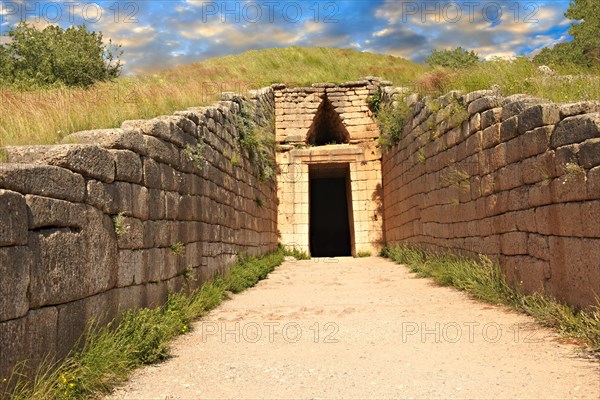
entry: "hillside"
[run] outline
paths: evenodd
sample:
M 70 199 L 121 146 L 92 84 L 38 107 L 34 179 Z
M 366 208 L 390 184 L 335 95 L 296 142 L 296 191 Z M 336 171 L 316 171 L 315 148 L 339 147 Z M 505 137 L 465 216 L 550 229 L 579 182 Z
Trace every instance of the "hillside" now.
M 538 65 L 523 57 L 510 61 L 500 60 L 482 62 L 463 69 L 435 69 L 401 58 L 346 49 L 289 47 L 257 50 L 216 58 L 168 69 L 151 75 L 119 78 L 112 82 L 98 83 L 88 89 L 59 88 L 43 89 L 33 92 L 23 92 L 13 89 L 0 89 L 0 146 L 56 143 L 69 133 L 82 130 L 117 127 L 125 120 L 150 118 L 194 106 L 206 105 L 214 102 L 222 91 L 243 92 L 275 83 L 285 83 L 291 86 L 308 85 L 315 82 L 328 82 L 339 83 L 370 75 L 380 76 L 398 85 L 406 85 L 417 91 L 435 96 L 456 89 L 466 92 L 496 86 L 503 95 L 526 93 L 558 102 L 571 102 L 600 99 L 600 71 L 564 65 L 549 74 L 540 72 Z
M 3 88 L 0 106 L 0 146 L 55 143 L 71 132 L 90 129 L 118 127 L 123 120 L 149 118 L 193 106 L 204 105 L 214 102 L 220 91 L 241 91 L 281 82 L 291 85 L 303 85 L 315 82 L 341 82 L 369 75 L 383 76 L 397 84 L 413 80 L 430 68 L 400 58 L 342 49 L 290 47 L 292 48 L 255 50 L 236 55 L 225 56 L 170 69 L 151 75 L 136 77 L 122 77 L 113 82 L 98 83 L 89 89 L 43 89 L 33 92 L 20 92 Z

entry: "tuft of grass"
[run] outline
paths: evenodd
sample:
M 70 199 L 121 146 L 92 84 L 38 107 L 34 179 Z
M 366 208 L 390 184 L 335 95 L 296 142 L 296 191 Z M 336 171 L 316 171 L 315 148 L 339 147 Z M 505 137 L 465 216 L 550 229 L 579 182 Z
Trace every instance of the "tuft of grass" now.
M 183 256 L 185 253 L 185 247 L 184 243 L 180 242 L 179 242 L 172 244 L 170 247 L 171 252 L 176 256 Z
M 569 163 L 564 164 L 564 168 L 565 174 L 567 177 L 575 177 L 585 175 L 585 171 L 583 167 L 582 166 L 578 164 L 573 162 L 569 162 Z
M 107 326 L 100 326 L 92 321 L 88 326 L 78 345 L 71 352 L 66 359 L 58 363 L 45 363 L 39 368 L 33 380 L 29 380 L 24 376 L 25 364 L 21 364 L 9 378 L 4 390 L 0 384 L 0 398 L 13 400 L 46 399 L 76 399 L 100 397 L 128 377 L 132 370 L 140 366 L 159 362 L 169 356 L 169 341 L 179 335 L 187 333 L 191 328 L 191 324 L 223 301 L 229 292 L 237 293 L 256 284 L 277 266 L 283 262 L 283 251 L 279 250 L 259 258 L 246 258 L 237 262 L 225 277 L 217 277 L 211 282 L 194 291 L 186 293 L 182 292 L 170 294 L 165 305 L 154 309 L 137 309 L 128 311 Z
M 537 293 L 530 295 L 521 293 L 508 285 L 497 263 L 484 256 L 480 256 L 476 259 L 460 256 L 449 253 L 441 254 L 427 251 L 415 246 L 405 245 L 394 245 L 383 248 L 382 255 L 406 266 L 420 277 L 432 278 L 435 282 L 443 286 L 453 286 L 460 290 L 468 292 L 477 298 L 492 304 L 503 304 L 530 315 L 541 324 L 556 329 L 564 336 L 585 341 L 593 351 L 600 352 L 600 298 L 597 299 L 597 305 L 588 311 L 576 310 L 572 307 L 561 303 L 550 297 Z
M 422 148 L 421 147 L 418 151 L 417 155 L 418 157 L 418 162 L 422 164 L 425 164 L 427 159 L 426 157 L 425 150 Z
M 362 258 L 371 257 L 372 254 L 371 251 L 363 250 L 364 251 L 359 251 L 356 253 L 356 257 L 358 258 Z
M 258 207 L 262 208 L 264 205 L 264 201 L 261 197 L 257 195 L 255 198 L 255 203 L 256 203 Z
M 469 191 L 471 186 L 469 180 L 471 176 L 465 171 L 454 167 L 444 173 L 440 177 L 440 182 L 444 185 L 455 187 L 461 190 L 465 191 Z
M 397 101 L 397 106 L 390 104 L 381 104 L 376 115 L 380 131 L 379 142 L 384 149 L 387 149 L 397 144 L 401 137 L 401 134 L 405 123 L 410 116 L 411 111 L 407 104 L 403 100 Z
M 120 213 L 113 217 L 113 221 L 115 233 L 119 237 L 125 234 L 129 231 L 130 227 L 131 226 L 125 225 L 124 214 L 125 213 L 121 212 Z
M 284 255 L 289 257 L 293 257 L 297 260 L 307 260 L 311 259 L 310 255 L 307 253 L 295 247 L 289 247 L 281 246 Z

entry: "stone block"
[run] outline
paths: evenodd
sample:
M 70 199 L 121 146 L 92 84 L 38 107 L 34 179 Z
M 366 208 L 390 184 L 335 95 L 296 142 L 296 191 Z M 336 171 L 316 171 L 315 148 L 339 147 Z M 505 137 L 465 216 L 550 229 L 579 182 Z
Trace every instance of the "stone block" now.
M 528 243 L 527 243 L 529 255 L 539 259 L 546 260 L 550 260 L 550 250 L 549 245 L 548 236 L 535 234 L 530 234 L 528 237 Z
M 61 358 L 66 356 L 82 337 L 89 325 L 103 326 L 111 321 L 117 316 L 118 308 L 116 292 L 112 290 L 80 300 L 64 304 L 57 307 L 58 314 L 57 319 L 57 340 L 56 345 L 57 357 Z
M 583 167 L 589 169 L 600 165 L 600 137 L 595 139 L 590 139 L 582 143 L 579 148 L 579 161 Z
M 144 254 L 147 250 L 120 250 L 118 257 L 117 277 L 116 286 L 118 287 L 122 287 L 134 285 L 138 285 L 148 282 L 148 276 L 145 263 L 144 262 Z
M 484 111 L 498 107 L 501 103 L 501 98 L 494 96 L 485 96 L 472 101 L 468 106 L 468 111 L 469 115 L 473 115 L 477 113 L 480 113 Z
M 522 155 L 523 159 L 537 155 L 542 153 L 548 150 L 550 137 L 554 128 L 553 126 L 543 126 L 524 133 L 522 137 Z
M 143 178 L 144 186 L 150 189 L 161 189 L 161 165 L 151 158 L 143 158 Z
M 577 115 L 591 113 L 596 113 L 600 112 L 600 101 L 583 101 L 583 102 L 563 104 L 559 105 L 560 115 L 561 119 Z
M 29 229 L 52 228 L 60 227 L 65 228 L 69 227 L 77 229 L 82 229 L 86 223 L 85 219 L 87 207 L 79 203 L 72 203 L 67 201 L 32 195 L 26 195 L 26 202 L 28 207 L 29 223 Z
M 17 363 L 28 360 L 26 373 L 30 372 L 33 374 L 36 368 L 43 361 L 52 361 L 56 356 L 57 330 L 57 311 L 55 307 L 46 307 L 38 310 L 32 310 L 25 317 L 0 323 L 0 358 L 0 377 L 8 377 Z
M 501 123 L 500 130 L 500 141 L 505 142 L 519 135 L 518 125 L 519 123 L 519 117 L 514 116 L 505 120 Z
M 117 255 L 116 238 L 113 223 L 110 217 L 95 209 L 88 209 L 86 218 L 87 222 L 86 226 L 78 232 L 67 229 L 56 229 L 37 231 L 30 233 L 30 247 L 35 255 L 35 263 L 31 271 L 30 298 L 32 308 L 55 304 L 59 304 L 75 300 L 108 290 L 113 287 L 116 280 L 116 259 Z
M 18 163 L 52 165 L 68 169 L 86 176 L 110 183 L 114 180 L 115 172 L 114 159 L 109 151 L 99 146 L 93 145 L 83 145 L 72 144 L 68 145 L 50 145 L 28 146 L 15 146 L 5 147 L 5 151 L 8 157 L 9 162 Z
M 66 169 L 54 166 L 42 165 L 10 164 L 4 163 L 0 165 L 0 188 L 11 190 L 24 194 L 33 194 L 76 202 L 82 202 L 85 196 L 85 182 L 83 177 Z
M 139 155 L 129 150 L 110 150 L 111 153 L 115 161 L 116 170 L 115 171 L 115 180 L 136 183 L 140 183 L 142 179 L 142 163 Z
M 550 146 L 553 148 L 575 143 L 580 143 L 588 139 L 596 138 L 600 137 L 600 113 L 595 113 L 591 114 L 585 114 L 566 118 L 556 125 L 550 140 Z
M 0 189 L 0 246 L 6 246 L 23 245 L 27 244 L 28 226 L 27 207 L 25 197 L 18 193 Z
M 144 247 L 144 229 L 142 221 L 138 219 L 129 217 L 122 217 L 122 225 L 123 233 L 117 236 L 117 244 L 119 249 L 139 249 Z
M 173 166 L 178 166 L 180 161 L 180 152 L 178 148 L 174 145 L 161 140 L 155 137 L 151 136 L 144 135 L 144 143 L 147 150 L 148 157 L 160 162 Z
M 481 129 L 484 130 L 491 126 L 496 124 L 501 121 L 501 116 L 502 108 L 498 107 L 493 109 L 485 111 L 481 113 Z
M 29 309 L 28 289 L 30 278 L 30 272 L 33 266 L 34 259 L 30 249 L 26 246 L 0 247 L 0 294 L 3 300 L 0 304 L 0 321 L 18 318 L 26 315 Z
M 109 149 L 123 149 L 130 150 L 141 155 L 146 155 L 146 153 L 143 136 L 141 133 L 129 130 L 117 129 L 101 129 L 99 130 L 93 130 L 76 132 L 65 137 L 62 142 L 67 143 L 94 144 Z
M 521 134 L 539 127 L 556 124 L 560 121 L 559 108 L 556 104 L 540 104 L 528 108 L 519 114 L 518 125 L 518 132 Z

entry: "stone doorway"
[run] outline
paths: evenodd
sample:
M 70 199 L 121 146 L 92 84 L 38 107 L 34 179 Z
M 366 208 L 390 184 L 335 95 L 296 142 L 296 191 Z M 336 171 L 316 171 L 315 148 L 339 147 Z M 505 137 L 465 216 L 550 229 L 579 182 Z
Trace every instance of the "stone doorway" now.
M 309 232 L 310 254 L 316 257 L 326 257 L 351 256 L 353 252 L 353 223 L 352 202 L 350 186 L 350 175 L 349 164 L 344 163 L 340 164 L 317 164 L 309 166 Z

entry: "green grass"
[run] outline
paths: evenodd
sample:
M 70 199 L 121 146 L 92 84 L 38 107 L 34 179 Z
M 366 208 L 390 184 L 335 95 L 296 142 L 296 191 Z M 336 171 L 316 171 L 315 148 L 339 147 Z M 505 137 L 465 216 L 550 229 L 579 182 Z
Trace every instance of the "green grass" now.
M 371 257 L 372 254 L 371 251 L 363 250 L 364 251 L 359 251 L 356 253 L 356 257 L 358 258 L 362 258 Z
M 134 368 L 144 365 L 156 363 L 169 357 L 169 342 L 174 338 L 189 331 L 192 327 L 191 323 L 218 305 L 226 298 L 228 292 L 237 293 L 255 285 L 258 281 L 265 278 L 275 267 L 283 262 L 284 255 L 282 249 L 259 258 L 243 258 L 233 266 L 227 276 L 215 278 L 213 282 L 205 284 L 200 288 L 189 293 L 182 292 L 170 294 L 167 303 L 160 308 L 131 310 L 124 313 L 121 318 L 106 326 L 97 326 L 93 322 L 89 324 L 86 333 L 82 337 L 80 345 L 75 347 L 65 360 L 55 364 L 46 363 L 39 368 L 33 380 L 28 380 L 24 373 L 26 366 L 21 364 L 9 379 L 8 385 L 14 388 L 3 393 L 0 386 L 0 398 L 14 400 L 37 399 L 80 399 L 98 397 L 126 379 Z
M 291 247 L 282 247 L 282 251 L 283 251 L 285 256 L 292 257 L 293 257 L 297 260 L 307 260 L 311 259 L 310 255 L 304 251 L 300 250 L 295 247 L 289 248 Z
M 537 293 L 531 295 L 521 293 L 508 285 L 503 276 L 497 263 L 484 256 L 480 256 L 478 260 L 455 255 L 450 253 L 440 254 L 426 251 L 417 247 L 402 245 L 387 246 L 383 251 L 382 255 L 406 266 L 420 277 L 432 278 L 435 282 L 443 286 L 452 286 L 469 293 L 479 299 L 492 304 L 503 304 L 530 315 L 543 325 L 556 329 L 564 336 L 584 341 L 594 352 L 600 352 L 600 299 L 597 299 L 597 306 L 585 311 L 578 311 L 551 298 Z

